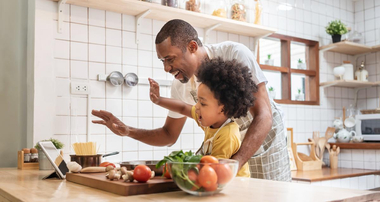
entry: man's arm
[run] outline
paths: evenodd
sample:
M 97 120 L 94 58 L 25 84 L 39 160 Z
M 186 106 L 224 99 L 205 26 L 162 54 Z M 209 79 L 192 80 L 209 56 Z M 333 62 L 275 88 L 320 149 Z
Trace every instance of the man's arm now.
M 254 106 L 249 109 L 254 118 L 246 133 L 245 137 L 243 141 L 239 150 L 232 158 L 239 161 L 239 169 L 251 158 L 260 147 L 271 129 L 272 123 L 272 115 L 270 102 L 268 96 L 266 89 L 265 83 L 260 83 L 258 86 L 258 91 L 254 95 L 256 98 Z
M 93 120 L 92 122 L 96 124 L 101 124 L 107 126 L 111 131 L 120 136 L 127 136 L 150 145 L 155 146 L 170 146 L 174 144 L 177 140 L 184 125 L 186 121 L 186 117 L 181 118 L 177 119 L 169 117 L 167 117 L 166 121 L 163 127 L 157 129 L 149 130 L 141 129 L 130 127 L 126 125 L 117 118 L 111 113 L 106 111 L 100 110 L 93 110 L 92 114 L 102 119 L 103 120 Z

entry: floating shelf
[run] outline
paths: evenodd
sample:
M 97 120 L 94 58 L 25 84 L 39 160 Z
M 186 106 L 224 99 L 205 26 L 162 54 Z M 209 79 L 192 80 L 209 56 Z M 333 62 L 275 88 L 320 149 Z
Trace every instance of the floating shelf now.
M 344 41 L 345 42 L 340 42 L 327 45 L 320 47 L 320 50 L 323 51 L 329 51 L 341 53 L 351 55 L 356 55 L 361 54 L 368 53 L 373 51 L 371 47 L 364 45 L 356 43 Z
M 372 48 L 372 52 L 373 51 L 375 52 L 380 51 L 380 45 L 376 45 L 378 46 L 373 46 Z
M 364 142 L 362 143 L 328 143 L 332 146 L 335 145 L 341 149 L 380 149 L 380 142 Z
M 343 80 L 338 80 L 334 81 L 324 82 L 320 83 L 320 86 L 325 87 L 335 86 L 336 87 L 343 87 L 356 88 L 367 87 L 379 85 L 379 82 L 367 82 L 352 80 L 347 80 L 349 81 Z
M 215 30 L 231 33 L 254 37 L 263 37 L 276 32 L 276 29 L 250 23 L 237 21 L 230 19 L 226 19 L 206 14 L 189 11 L 177 8 L 174 8 L 158 4 L 134 0 L 67 0 L 66 3 L 69 4 L 86 7 L 116 12 L 136 16 L 150 9 L 150 12 L 144 17 L 147 18 L 163 21 L 168 21 L 174 19 L 182 19 L 199 28 L 209 28 L 218 24 L 220 24 Z M 55 1 L 59 0 L 52 0 Z

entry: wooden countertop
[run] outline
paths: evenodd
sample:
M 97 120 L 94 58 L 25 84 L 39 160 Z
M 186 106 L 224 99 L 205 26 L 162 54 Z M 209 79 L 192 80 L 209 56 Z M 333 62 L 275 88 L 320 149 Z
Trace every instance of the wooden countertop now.
M 296 183 L 283 182 L 279 182 L 249 178 L 236 178 L 220 193 L 216 195 L 207 197 L 199 197 L 193 196 L 181 191 L 156 194 L 140 195 L 125 197 L 73 183 L 64 180 L 54 179 L 43 180 L 41 179 L 52 171 L 26 170 L 18 170 L 15 168 L 0 168 L 0 201 L 70 201 L 134 201 L 138 202 L 167 201 L 171 202 L 184 201 L 202 201 L 211 202 L 215 201 L 219 202 L 228 201 L 264 201 L 268 202 L 275 201 L 287 201 L 292 202 L 301 200 L 304 201 L 328 201 L 335 200 L 340 201 L 344 199 L 348 201 L 371 200 L 380 198 L 380 192 L 358 190 L 337 188 L 314 186 Z
M 319 170 L 301 171 L 292 171 L 292 179 L 295 180 L 311 182 L 321 181 L 328 180 L 345 178 L 350 177 L 355 177 L 367 175 L 371 175 L 375 174 L 380 175 L 380 170 L 375 170 L 357 169 L 343 168 L 333 169 L 327 168 L 323 168 Z

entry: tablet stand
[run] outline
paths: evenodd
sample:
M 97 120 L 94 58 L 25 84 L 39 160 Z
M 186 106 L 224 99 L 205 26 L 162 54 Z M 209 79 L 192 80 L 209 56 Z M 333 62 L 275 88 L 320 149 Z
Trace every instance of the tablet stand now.
M 55 171 L 50 174 L 42 178 L 43 180 L 46 179 L 55 178 L 62 179 L 59 174 Z

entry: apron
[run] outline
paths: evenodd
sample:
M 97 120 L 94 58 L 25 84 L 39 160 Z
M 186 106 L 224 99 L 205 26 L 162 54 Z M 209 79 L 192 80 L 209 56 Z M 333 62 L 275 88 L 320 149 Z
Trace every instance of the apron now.
M 213 140 L 217 134 L 220 130 L 222 128 L 226 125 L 231 122 L 231 119 L 229 117 L 215 133 L 214 133 L 213 137 L 210 138 L 203 142 L 200 148 L 197 150 L 196 155 L 210 155 L 212 151 Z M 206 131 L 208 128 L 207 126 Z

